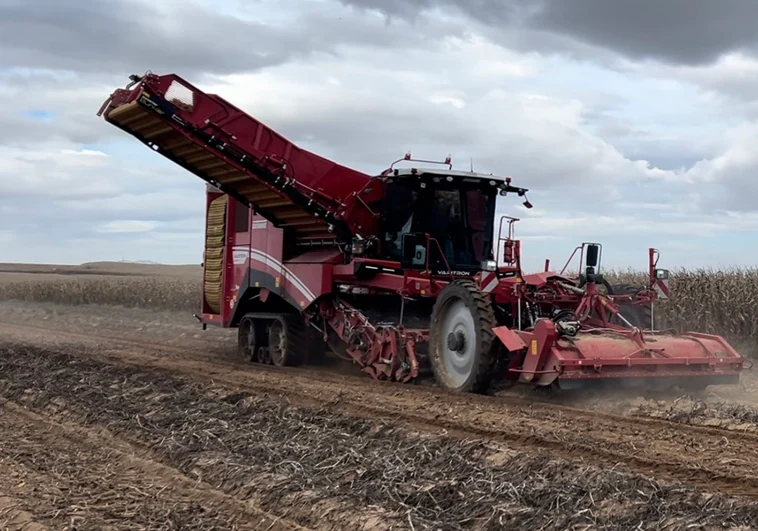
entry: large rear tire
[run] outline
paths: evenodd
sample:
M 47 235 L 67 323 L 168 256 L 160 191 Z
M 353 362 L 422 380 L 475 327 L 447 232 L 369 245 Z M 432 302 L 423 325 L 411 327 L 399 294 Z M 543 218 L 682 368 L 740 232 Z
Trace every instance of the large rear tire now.
M 652 314 L 650 305 L 640 305 L 624 304 L 618 304 L 620 312 L 632 325 L 640 329 L 647 330 L 651 329 Z M 645 288 L 628 284 L 620 284 L 613 286 L 613 295 L 627 295 L 636 293 Z M 618 324 L 622 324 L 620 321 Z
M 498 347 L 492 328 L 497 325 L 493 308 L 490 301 L 472 281 L 455 281 L 444 288 L 434 306 L 432 312 L 429 340 L 429 359 L 437 384 L 444 389 L 459 392 L 486 393 L 491 383 L 496 363 Z

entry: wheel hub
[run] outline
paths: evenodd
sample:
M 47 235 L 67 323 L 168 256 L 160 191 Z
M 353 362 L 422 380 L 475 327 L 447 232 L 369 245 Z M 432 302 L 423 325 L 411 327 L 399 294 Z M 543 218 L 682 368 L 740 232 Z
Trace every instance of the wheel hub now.
M 460 330 L 456 332 L 450 332 L 447 337 L 447 346 L 449 350 L 458 353 L 462 353 L 465 349 L 465 334 Z

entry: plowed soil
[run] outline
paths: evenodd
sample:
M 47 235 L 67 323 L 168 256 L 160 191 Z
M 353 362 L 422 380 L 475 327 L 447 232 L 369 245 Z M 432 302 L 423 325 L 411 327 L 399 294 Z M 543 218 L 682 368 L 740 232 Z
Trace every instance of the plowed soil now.
M 577 394 L 548 397 L 518 390 L 501 391 L 492 396 L 451 395 L 428 385 L 381 384 L 340 363 L 283 370 L 243 363 L 234 356 L 235 331 L 201 330 L 192 317 L 124 309 L 0 303 L 0 529 L 511 529 L 750 529 L 758 527 L 758 410 L 750 404 L 752 385 L 736 390 L 716 389 L 701 397 Z

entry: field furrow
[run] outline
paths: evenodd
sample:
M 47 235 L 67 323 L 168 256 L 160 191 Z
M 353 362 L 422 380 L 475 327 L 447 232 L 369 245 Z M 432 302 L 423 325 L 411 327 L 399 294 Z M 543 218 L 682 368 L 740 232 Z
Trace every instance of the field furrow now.
M 235 330 L 201 329 L 190 315 L 117 307 L 0 301 L 0 528 L 49 529 L 349 529 L 497 529 L 526 526 L 547 529 L 742 529 L 758 527 L 758 409 L 738 401 L 756 395 L 752 379 L 741 389 L 714 389 L 703 397 L 608 393 L 540 395 L 521 388 L 497 390 L 490 396 L 447 394 L 426 381 L 413 386 L 373 381 L 353 366 L 332 359 L 315 366 L 282 369 L 248 363 L 235 357 Z
M 569 407 L 553 403 L 537 402 L 516 396 L 483 397 L 468 395 L 451 395 L 435 389 L 374 382 L 366 378 L 311 372 L 309 368 L 285 369 L 228 362 L 208 362 L 207 352 L 188 350 L 177 353 L 175 347 L 157 346 L 147 350 L 140 341 L 122 343 L 122 349 L 113 349 L 119 342 L 109 341 L 110 349 L 80 349 L 81 355 L 177 374 L 199 381 L 212 380 L 254 393 L 270 395 L 302 405 L 325 405 L 353 416 L 391 420 L 411 428 L 438 433 L 444 431 L 466 437 L 480 437 L 498 441 L 520 449 L 538 448 L 564 458 L 584 458 L 610 467 L 622 462 L 633 471 L 664 479 L 684 481 L 723 492 L 758 497 L 758 481 L 750 470 L 758 461 L 758 438 L 755 434 L 649 418 L 639 418 Z M 57 339 L 81 340 L 88 334 L 64 332 L 57 334 Z M 90 340 L 106 340 L 102 333 L 89 335 Z
M 100 361 L 74 351 L 67 353 L 8 343 L 2 345 L 0 392 L 4 398 L 32 409 L 38 417 L 52 417 L 95 433 L 106 431 L 186 478 L 199 480 L 238 500 L 251 500 L 268 513 L 293 519 L 300 525 L 321 529 L 354 527 L 369 521 L 372 529 L 401 528 L 432 529 L 486 529 L 528 525 L 556 530 L 584 526 L 612 529 L 668 525 L 752 525 L 758 522 L 758 511 L 752 503 L 719 495 L 707 495 L 683 482 L 662 481 L 629 471 L 626 466 L 602 467 L 589 461 L 569 460 L 528 443 L 514 447 L 486 437 L 457 437 L 345 414 L 325 405 L 319 409 L 292 404 L 265 393 L 245 393 L 228 386 L 181 379 L 161 371 Z M 90 470 L 104 481 L 139 481 L 116 460 L 110 472 L 98 468 L 98 456 L 113 455 L 113 448 L 62 453 L 62 447 L 71 448 L 71 436 L 59 427 L 58 443 L 43 451 L 40 447 L 53 432 L 49 420 L 45 429 L 27 419 L 26 428 L 15 430 L 29 449 L 3 456 L 35 473 L 56 468 L 75 478 L 74 467 Z M 156 501 L 177 498 L 150 491 L 140 482 L 134 486 Z M 210 509 L 203 513 L 212 519 L 216 513 Z M 39 510 L 36 514 L 50 515 L 50 509 Z M 93 458 L 94 464 L 74 461 Z
M 267 529 L 288 530 L 301 528 L 266 514 L 229 497 L 207 485 L 193 481 L 171 469 L 136 455 L 137 451 L 124 442 L 81 425 L 64 425 L 41 414 L 28 411 L 3 399 L 0 403 L 0 502 L 0 523 L 4 524 L 3 529 L 41 529 L 47 526 L 52 529 L 219 529 Z

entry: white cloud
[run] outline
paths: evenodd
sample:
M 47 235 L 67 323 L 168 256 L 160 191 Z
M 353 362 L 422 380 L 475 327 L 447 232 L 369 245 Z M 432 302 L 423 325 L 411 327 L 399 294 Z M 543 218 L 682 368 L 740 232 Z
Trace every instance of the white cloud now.
M 39 147 L 17 148 L 0 146 L 0 194 L 4 197 L 34 195 L 62 198 L 67 197 L 94 197 L 112 195 L 124 187 L 115 178 L 109 178 L 109 172 L 113 169 L 109 165 L 109 157 L 103 153 L 91 150 L 54 147 Z
M 436 92 L 428 97 L 428 101 L 432 103 L 440 105 L 448 104 L 458 109 L 463 109 L 466 105 L 464 98 L 460 96 L 453 93 Z
M 472 156 L 479 170 L 512 175 L 537 187 L 572 186 L 576 183 L 612 183 L 631 179 L 658 178 L 661 172 L 640 161 L 629 161 L 612 146 L 584 129 L 582 123 L 587 104 L 576 100 L 563 100 L 520 88 L 510 74 L 499 76 L 499 83 L 490 85 L 491 77 L 483 79 L 467 75 L 466 68 L 476 72 L 487 62 L 477 55 L 478 48 L 463 44 L 456 57 L 465 70 L 460 77 L 438 76 L 432 67 L 449 72 L 454 62 L 435 51 L 415 52 L 416 62 L 398 64 L 395 55 L 377 52 L 370 62 L 364 51 L 344 51 L 340 60 L 327 58 L 317 64 L 295 63 L 261 73 L 226 77 L 221 84 L 205 86 L 209 92 L 219 93 L 305 147 L 310 148 L 367 171 L 379 171 L 410 148 L 417 156 L 443 158 L 449 151 L 464 167 Z M 340 85 L 322 83 L 328 77 L 339 77 Z M 429 64 L 423 71 L 418 65 Z
M 593 63 L 539 53 L 522 42 L 512 45 L 462 14 L 430 9 L 412 21 L 394 19 L 389 23 L 377 13 L 348 9 L 335 0 L 262 0 L 266 16 L 249 6 L 221 5 L 213 19 L 214 25 L 243 35 L 246 20 L 267 37 L 281 30 L 281 51 L 266 44 L 263 56 L 245 52 L 243 69 L 227 59 L 211 66 L 215 52 L 208 49 L 200 59 L 183 53 L 175 22 L 153 20 L 141 46 L 177 45 L 156 60 L 161 64 L 177 64 L 190 81 L 229 100 L 304 147 L 369 173 L 379 172 L 410 149 L 416 157 L 442 159 L 450 153 L 457 168 L 468 168 L 471 157 L 476 170 L 512 176 L 515 183 L 530 188 L 531 212 L 508 197 L 501 208 L 524 219 L 517 228 L 536 255 L 561 256 L 582 239 L 608 240 L 617 260 L 635 259 L 650 245 L 672 249 L 673 258 L 705 263 L 715 258 L 709 251 L 713 237 L 758 261 L 758 253 L 728 242 L 726 236 L 738 233 L 747 239 L 758 226 L 757 150 L 758 124 L 752 115 L 758 61 L 745 53 L 729 53 L 713 64 L 667 65 L 650 61 L 622 62 L 610 51 Z M 0 72 L 0 216 L 0 237 L 26 241 L 28 245 L 11 249 L 11 259 L 73 260 L 118 259 L 173 261 L 201 256 L 204 184 L 94 115 L 103 100 L 133 72 L 125 69 L 136 57 L 113 64 L 108 53 L 89 47 L 65 62 L 67 73 L 27 40 L 21 39 L 30 66 Z M 109 69 L 104 75 L 81 65 L 90 56 Z M 182 7 L 182 19 L 195 25 L 201 22 L 178 1 L 170 9 Z M 67 47 L 74 53 L 74 36 Z
M 149 232 L 155 229 L 156 223 L 151 221 L 133 220 L 115 220 L 102 224 L 97 227 L 96 231 L 102 233 L 138 233 Z

